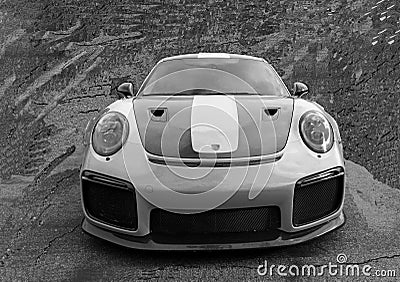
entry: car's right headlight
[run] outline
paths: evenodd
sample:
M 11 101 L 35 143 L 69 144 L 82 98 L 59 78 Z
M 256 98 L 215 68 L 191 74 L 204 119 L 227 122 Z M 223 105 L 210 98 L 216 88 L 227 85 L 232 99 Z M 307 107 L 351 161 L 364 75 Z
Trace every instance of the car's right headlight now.
M 327 152 L 332 148 L 333 144 L 333 130 L 331 125 L 325 116 L 321 113 L 317 111 L 309 111 L 304 113 L 300 119 L 299 128 L 300 126 L 300 134 L 304 142 L 309 148 L 315 152 L 319 153 L 323 153 Z
M 92 146 L 96 153 L 102 156 L 109 156 L 119 151 L 126 141 L 128 136 L 129 130 L 129 124 L 125 116 L 118 112 L 108 112 L 98 119 L 97 123 L 94 127 L 92 135 Z

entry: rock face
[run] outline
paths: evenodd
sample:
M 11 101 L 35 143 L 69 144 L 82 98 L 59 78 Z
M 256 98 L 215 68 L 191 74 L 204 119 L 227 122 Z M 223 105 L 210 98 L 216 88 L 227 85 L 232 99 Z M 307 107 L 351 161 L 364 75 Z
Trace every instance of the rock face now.
M 290 89 L 293 81 L 306 81 L 310 86 L 312 91 L 309 97 L 323 105 L 337 120 L 342 132 L 346 157 L 364 165 L 375 177 L 393 187 L 399 188 L 399 119 L 400 59 L 398 55 L 400 30 L 399 19 L 400 9 L 395 0 L 379 1 L 378 5 L 365 0 L 351 1 L 288 1 L 220 1 L 210 0 L 207 5 L 198 0 L 136 2 L 125 0 L 99 0 L 95 2 L 42 0 L 4 0 L 0 5 L 0 130 L 0 175 L 4 180 L 14 174 L 36 175 L 61 156 L 79 150 L 86 122 L 105 106 L 116 98 L 114 88 L 121 78 L 140 84 L 154 64 L 162 57 L 184 53 L 209 52 L 230 52 L 264 57 L 275 66 Z

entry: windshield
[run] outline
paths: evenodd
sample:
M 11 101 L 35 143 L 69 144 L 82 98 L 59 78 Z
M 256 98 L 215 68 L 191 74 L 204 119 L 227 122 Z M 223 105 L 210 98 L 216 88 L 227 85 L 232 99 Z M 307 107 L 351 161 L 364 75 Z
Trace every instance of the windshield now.
M 166 61 L 159 64 L 152 72 L 141 88 L 139 95 L 178 95 L 237 94 L 256 95 L 279 96 L 289 96 L 286 88 L 271 66 L 264 62 L 250 59 L 224 58 L 191 58 L 189 59 L 179 59 Z

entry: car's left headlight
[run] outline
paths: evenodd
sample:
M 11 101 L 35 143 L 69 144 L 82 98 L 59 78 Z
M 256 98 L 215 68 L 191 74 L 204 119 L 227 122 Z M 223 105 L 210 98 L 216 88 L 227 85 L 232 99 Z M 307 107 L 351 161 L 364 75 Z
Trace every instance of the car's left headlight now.
M 299 128 L 300 126 L 300 134 L 304 142 L 309 148 L 315 152 L 319 153 L 323 153 L 327 152 L 332 148 L 333 144 L 333 130 L 331 125 L 325 116 L 321 113 L 317 111 L 309 111 L 304 113 L 300 119 Z
M 117 152 L 123 146 L 127 139 L 129 131 L 129 124 L 125 116 L 118 112 L 108 112 L 98 119 L 97 123 L 94 127 L 92 135 L 92 146 L 96 153 L 102 156 L 109 156 Z

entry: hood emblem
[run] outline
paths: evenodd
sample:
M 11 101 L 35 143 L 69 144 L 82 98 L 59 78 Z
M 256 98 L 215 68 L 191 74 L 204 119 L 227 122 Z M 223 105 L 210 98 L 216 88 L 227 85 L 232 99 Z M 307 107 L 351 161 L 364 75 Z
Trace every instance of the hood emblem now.
M 215 151 L 219 150 L 220 148 L 220 144 L 211 144 L 211 148 Z

